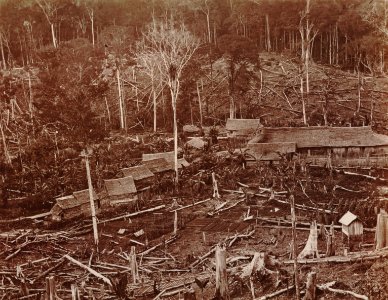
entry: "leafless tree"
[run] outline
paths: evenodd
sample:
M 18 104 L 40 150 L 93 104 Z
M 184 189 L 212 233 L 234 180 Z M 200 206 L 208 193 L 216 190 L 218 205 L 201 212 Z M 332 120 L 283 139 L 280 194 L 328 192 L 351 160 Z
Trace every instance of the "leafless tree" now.
M 143 68 L 153 67 L 151 63 L 144 63 L 152 61 L 155 62 L 161 77 L 161 81 L 167 85 L 170 91 L 173 112 L 174 150 L 174 161 L 176 177 L 176 182 L 178 182 L 178 163 L 177 159 L 178 137 L 176 110 L 176 106 L 180 90 L 182 75 L 185 67 L 198 47 L 199 43 L 198 39 L 189 32 L 183 24 L 177 25 L 172 19 L 165 22 L 159 22 L 155 21 L 150 24 L 144 34 L 143 40 L 139 43 L 136 55 L 136 59 Z

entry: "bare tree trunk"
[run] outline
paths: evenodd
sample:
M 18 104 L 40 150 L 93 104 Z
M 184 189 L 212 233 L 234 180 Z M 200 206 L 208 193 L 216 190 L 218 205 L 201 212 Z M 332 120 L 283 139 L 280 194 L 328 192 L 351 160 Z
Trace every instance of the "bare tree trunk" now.
M 3 125 L 0 119 L 0 130 L 2 138 L 3 144 L 3 149 L 5 157 L 5 161 L 7 164 L 11 164 L 11 159 L 7 146 L 6 142 L 6 138 L 4 134 Z
M 271 46 L 270 31 L 269 22 L 269 18 L 268 14 L 265 15 L 266 27 L 266 37 L 267 51 L 270 52 L 271 50 Z
M 104 96 L 107 112 L 109 125 L 111 122 L 111 118 L 110 111 L 107 99 L 106 95 L 105 98 Z
M 7 65 L 6 63 L 4 50 L 3 39 L 3 34 L 0 30 L 0 47 L 2 58 L 3 66 L 3 70 L 6 70 L 7 69 Z
M 94 48 L 95 45 L 95 41 L 94 26 L 94 12 L 92 9 L 91 12 L 89 14 L 91 22 L 92 38 L 92 44 Z
M 52 40 L 54 48 L 57 48 L 57 42 L 56 38 L 55 33 L 54 23 L 50 22 L 51 32 L 52 36 Z
M 357 112 L 360 112 L 361 104 L 361 77 L 359 69 L 359 66 L 357 71 L 358 75 L 358 99 L 357 108 Z
M 203 121 L 202 106 L 202 102 L 200 93 L 199 84 L 197 81 L 197 89 L 198 101 L 199 105 L 200 121 L 200 125 L 201 129 L 203 125 Z
M 234 97 L 231 95 L 229 95 L 230 101 L 230 119 L 235 119 L 236 115 L 235 110 L 235 106 Z
M 332 62 L 332 33 L 330 28 L 329 33 L 329 63 L 331 66 Z
M 304 96 L 303 79 L 303 74 L 301 74 L 300 83 L 301 98 L 302 102 L 302 106 L 303 122 L 306 127 L 307 125 L 307 121 L 306 110 L 306 106 Z
M 174 160 L 175 180 L 175 184 L 178 184 L 179 180 L 178 165 L 178 133 L 177 120 L 176 107 L 178 95 L 177 94 L 177 90 L 179 90 L 175 87 L 170 87 L 172 101 L 173 115 L 173 124 L 174 144 Z M 178 82 L 177 85 L 179 84 Z
M 339 63 L 339 39 L 338 34 L 339 36 L 338 27 L 338 23 L 337 21 L 335 26 L 336 34 L 336 62 L 338 66 Z
M 89 162 L 89 155 L 91 155 L 85 149 L 84 152 L 82 155 L 85 159 L 87 177 L 89 194 L 91 213 L 93 225 L 93 230 L 94 240 L 97 252 L 98 254 L 98 249 L 99 239 L 98 235 L 97 222 L 95 206 L 94 201 L 93 190 L 91 178 Z
M 153 100 L 153 129 L 155 133 L 157 130 L 157 101 L 156 92 L 154 86 L 152 86 Z
M 292 225 L 292 247 L 294 263 L 294 272 L 296 295 L 296 299 L 299 300 L 300 298 L 299 275 L 298 265 L 297 256 L 297 252 L 298 248 L 296 238 L 296 224 L 295 205 L 295 201 L 294 196 L 292 193 L 290 196 L 291 211 Z
M 116 72 L 117 76 L 117 83 L 118 91 L 119 103 L 120 121 L 120 128 L 123 129 L 125 128 L 124 112 L 123 105 L 122 97 L 121 84 L 119 68 L 118 67 Z
M 32 85 L 30 72 L 28 69 L 28 76 L 29 94 L 29 105 L 30 119 L 32 128 L 33 136 L 35 136 L 34 118 L 33 117 L 33 100 Z

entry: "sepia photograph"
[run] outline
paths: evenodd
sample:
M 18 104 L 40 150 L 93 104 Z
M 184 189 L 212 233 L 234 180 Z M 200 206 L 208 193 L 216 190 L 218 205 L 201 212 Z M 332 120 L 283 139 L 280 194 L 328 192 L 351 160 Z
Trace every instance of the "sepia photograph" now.
M 0 300 L 335 300 L 388 300 L 388 0 L 0 0 Z

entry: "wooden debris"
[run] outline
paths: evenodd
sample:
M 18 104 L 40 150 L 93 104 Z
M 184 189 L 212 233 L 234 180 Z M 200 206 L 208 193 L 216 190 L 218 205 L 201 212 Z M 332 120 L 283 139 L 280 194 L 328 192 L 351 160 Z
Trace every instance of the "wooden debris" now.
M 134 232 L 134 236 L 136 237 L 140 237 L 140 236 L 144 235 L 144 231 L 142 228 L 141 230 Z

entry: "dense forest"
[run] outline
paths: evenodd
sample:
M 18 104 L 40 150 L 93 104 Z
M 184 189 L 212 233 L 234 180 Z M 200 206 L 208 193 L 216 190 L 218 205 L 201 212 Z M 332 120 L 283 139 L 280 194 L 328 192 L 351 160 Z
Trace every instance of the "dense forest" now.
M 130 153 L 130 146 L 117 144 L 113 151 L 110 144 L 101 142 L 114 140 L 114 133 L 173 132 L 177 144 L 179 131 L 185 123 L 210 126 L 221 124 L 228 118 L 259 118 L 281 108 L 282 117 L 263 120 L 267 126 L 346 125 L 347 118 L 330 115 L 329 103 L 338 87 L 328 68 L 323 86 L 310 78 L 314 66 L 318 64 L 353 76 L 355 93 L 358 97 L 352 117 L 364 113 L 361 98 L 375 99 L 369 92 L 377 89 L 374 79 L 385 76 L 388 40 L 388 3 L 381 0 L 129 0 L 0 0 L 0 93 L 1 167 L 3 198 L 30 197 L 42 201 L 84 186 L 86 181 L 78 153 L 88 145 L 93 145 L 96 151 L 93 157 L 93 180 L 97 181 L 115 174 L 115 169 L 107 171 L 106 166 L 113 162 L 130 164 L 126 157 L 137 157 L 138 153 Z M 317 111 L 308 100 L 309 95 L 315 95 L 322 103 L 322 116 L 315 118 Z M 275 74 L 284 81 L 281 91 L 268 85 Z M 363 124 L 371 122 L 373 111 L 371 108 Z M 272 65 L 279 67 L 281 73 L 271 70 Z M 293 72 L 285 71 L 287 61 Z

